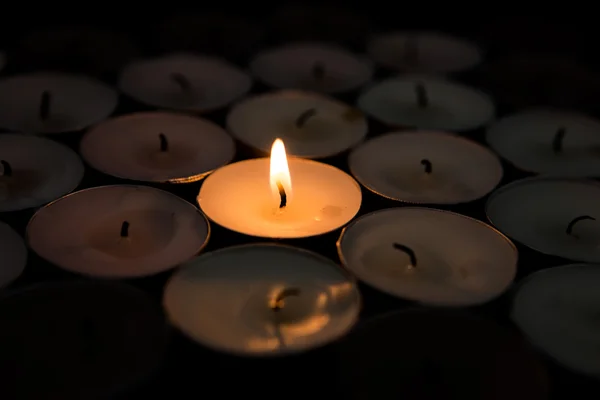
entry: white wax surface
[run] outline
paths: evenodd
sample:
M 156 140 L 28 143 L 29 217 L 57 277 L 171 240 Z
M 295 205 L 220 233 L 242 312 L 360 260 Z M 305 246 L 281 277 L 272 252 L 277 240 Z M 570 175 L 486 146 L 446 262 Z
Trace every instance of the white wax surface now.
M 511 284 L 516 272 L 517 250 L 507 238 L 486 224 L 458 214 L 427 208 L 407 207 L 387 209 L 368 214 L 356 220 L 345 229 L 338 243 L 338 250 L 343 264 L 362 281 L 388 294 L 432 305 L 455 306 L 464 306 L 484 303 L 500 295 Z M 410 247 L 414 252 L 417 264 L 412 266 L 408 254 L 394 247 L 394 243 Z
M 274 238 L 296 238 L 313 236 L 327 233 L 344 225 L 355 216 L 361 206 L 361 191 L 357 182 L 351 177 L 335 167 L 309 160 L 288 157 L 292 188 L 292 193 L 288 195 L 287 206 L 280 210 L 280 199 L 273 197 L 270 184 L 270 158 L 253 159 L 230 164 L 217 170 L 207 177 L 200 190 L 198 200 L 199 206 L 212 221 L 230 230 L 252 236 Z
M 382 196 L 405 202 L 427 204 L 455 204 L 475 200 L 484 196 L 495 188 L 501 180 L 503 172 L 501 163 L 492 152 L 476 143 L 462 137 L 442 132 L 426 131 L 398 132 L 379 136 L 364 143 L 352 151 L 348 161 L 350 170 L 357 180 L 368 189 Z M 430 173 L 426 173 L 422 160 L 431 161 L 432 169 Z
M 336 100 L 331 98 L 307 92 L 295 91 L 281 91 L 252 97 L 239 103 L 233 107 L 227 118 L 227 129 L 233 136 L 250 147 L 268 153 L 275 139 L 280 138 L 284 141 L 287 154 L 309 158 L 321 158 L 338 154 L 359 143 L 367 135 L 368 127 L 366 119 L 360 111 Z M 298 128 L 296 122 L 301 115 L 311 109 L 316 113 Z
M 41 257 L 66 270 L 85 275 L 106 278 L 122 278 L 148 276 L 173 268 L 196 255 L 208 241 L 209 231 L 208 221 L 194 206 L 167 192 L 144 186 L 116 185 L 86 189 L 67 196 L 38 211 L 30 221 L 27 230 L 28 245 Z M 123 221 L 130 223 L 128 237 L 120 237 Z
M 224 60 L 217 58 L 181 53 L 156 58 L 137 61 L 130 64 L 124 68 L 120 75 L 118 87 L 126 94 L 143 103 L 160 108 L 200 112 L 209 112 L 223 107 L 246 94 L 250 89 L 252 83 L 250 78 L 243 72 L 233 65 Z M 190 88 L 184 89 L 172 79 L 172 74 L 179 74 L 187 80 Z
M 277 88 L 293 88 L 309 90 L 326 93 L 337 93 L 350 91 L 361 87 L 371 79 L 373 72 L 373 67 L 369 61 L 362 59 L 340 47 L 323 43 L 304 43 L 300 42 L 276 48 L 260 53 L 251 61 L 250 68 L 253 74 L 259 79 L 271 86 Z M 321 72 L 315 75 L 313 71 L 316 65 Z
M 67 147 L 46 138 L 21 134 L 0 134 L 0 159 L 9 163 L 12 170 L 12 176 L 5 176 L 1 165 L 0 168 L 0 212 L 16 211 L 39 206 L 54 200 L 74 190 L 82 180 L 84 172 L 84 166 L 78 155 Z
M 102 83 L 84 75 L 49 73 L 35 73 L 8 77 L 0 80 L 0 127 L 20 132 L 46 134 L 77 131 L 104 120 L 114 111 L 118 102 L 118 95 L 116 91 Z M 40 106 L 42 95 L 45 91 L 51 92 L 51 99 L 48 118 L 44 120 L 40 118 Z
M 398 127 L 410 127 L 424 129 L 459 131 L 466 131 L 478 128 L 487 123 L 494 117 L 495 111 L 494 103 L 490 97 L 481 91 L 442 78 L 423 75 L 407 75 L 382 81 L 375 84 L 364 92 L 358 99 L 358 107 L 376 119 L 388 125 Z M 428 94 L 429 104 L 425 107 L 419 107 L 415 88 L 418 84 L 422 84 Z
M 375 62 L 387 68 L 404 72 L 445 73 L 459 72 L 473 68 L 482 62 L 482 51 L 478 46 L 466 40 L 443 33 L 424 31 L 416 31 L 412 32 L 393 32 L 379 35 L 372 38 L 367 45 L 367 52 Z
M 89 130 L 81 141 L 81 155 L 93 167 L 107 174 L 123 178 L 144 181 L 183 183 L 198 181 L 213 170 L 227 163 L 233 159 L 235 151 L 235 144 L 232 138 L 221 128 L 213 123 L 203 119 L 179 114 L 159 112 L 147 112 L 123 116 L 108 120 Z M 167 151 L 161 151 L 159 134 L 165 135 L 168 145 Z
M 0 222 L 0 288 L 1 288 L 9 284 L 21 275 L 25 268 L 27 260 L 27 249 L 22 238 L 7 224 Z
M 491 223 L 508 236 L 539 252 L 562 257 L 567 259 L 590 262 L 600 262 L 600 185 L 594 181 L 559 179 L 561 178 L 532 178 L 518 181 L 498 189 L 489 199 L 486 208 L 487 216 Z M 581 216 L 590 216 L 599 220 L 582 220 L 573 227 L 572 235 L 567 234 L 566 230 L 571 221 Z
M 582 114 L 550 109 L 534 109 L 503 118 L 489 127 L 486 136 L 486 140 L 497 153 L 521 170 L 537 173 L 550 174 L 556 176 L 583 177 L 600 177 L 600 121 Z M 560 152 L 554 152 L 553 143 L 557 133 L 561 128 L 565 131 Z
M 598 265 L 582 264 L 574 264 L 542 270 L 530 276 L 519 286 L 512 303 L 513 307 L 511 317 L 532 343 L 563 365 L 578 372 L 594 376 L 600 378 L 600 324 L 598 324 L 598 316 L 600 312 L 600 269 Z
M 357 321 L 360 308 L 360 295 L 354 283 L 338 266 L 316 254 L 298 248 L 268 244 L 231 247 L 203 255 L 185 264 L 169 281 L 164 292 L 163 305 L 172 323 L 193 339 L 207 346 L 226 352 L 250 355 L 275 355 L 305 351 L 333 341 L 346 333 Z M 277 312 L 270 308 L 283 289 L 299 289 L 298 294 L 284 299 L 282 308 Z

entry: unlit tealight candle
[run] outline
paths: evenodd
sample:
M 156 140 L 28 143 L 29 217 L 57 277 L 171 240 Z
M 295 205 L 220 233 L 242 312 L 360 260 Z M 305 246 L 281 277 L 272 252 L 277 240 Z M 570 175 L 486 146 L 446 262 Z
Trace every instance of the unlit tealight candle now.
M 321 256 L 299 248 L 269 244 L 232 247 L 205 254 L 187 263 L 170 279 L 165 289 L 163 303 L 167 314 L 173 324 L 193 339 L 211 348 L 236 354 L 258 356 L 296 353 L 319 347 L 335 340 L 349 331 L 357 320 L 360 309 L 360 295 L 352 279 L 338 266 Z
M 89 130 L 81 140 L 81 155 L 93 167 L 112 176 L 141 181 L 180 183 L 194 182 L 201 179 L 213 170 L 231 161 L 235 152 L 234 140 L 220 127 L 209 121 L 191 116 L 162 112 L 148 112 L 127 115 L 108 120 Z
M 208 221 L 197 208 L 170 193 L 145 186 L 117 185 L 92 188 L 73 193 L 43 208 L 34 215 L 27 228 L 28 245 L 41 257 L 66 270 L 84 275 L 108 278 L 129 278 L 153 275 L 172 268 L 196 255 L 208 241 L 209 233 Z
M 22 238 L 7 224 L 0 222 L 0 288 L 6 286 L 19 277 L 25 268 L 27 260 L 27 249 Z
M 440 132 L 418 131 L 391 133 L 371 139 L 353 150 L 348 161 L 350 170 L 357 180 L 373 192 L 387 198 L 411 203 L 430 204 L 454 204 L 472 201 L 482 197 L 493 190 L 501 180 L 503 172 L 501 163 L 494 153 L 474 142 L 456 135 Z
M 408 207 L 386 209 L 368 214 L 352 222 L 344 231 L 337 244 L 342 263 L 362 281 L 388 294 L 428 304 L 444 306 L 464 306 L 484 303 L 500 295 L 510 285 L 516 274 L 517 251 L 514 245 L 503 235 L 491 227 L 477 220 L 450 212 L 426 208 Z

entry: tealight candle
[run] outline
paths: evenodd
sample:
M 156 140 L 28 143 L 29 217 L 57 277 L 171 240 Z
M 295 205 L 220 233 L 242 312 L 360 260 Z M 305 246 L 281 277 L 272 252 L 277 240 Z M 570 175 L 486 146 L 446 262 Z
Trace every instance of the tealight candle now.
M 149 378 L 159 367 L 164 357 L 167 339 L 167 328 L 161 310 L 142 292 L 132 287 L 120 284 L 86 281 L 38 284 L 0 298 L 0 369 L 3 373 L 3 397 L 14 399 L 43 399 L 121 398 L 129 390 Z
M 339 256 L 343 264 L 362 281 L 388 294 L 428 304 L 444 306 L 464 306 L 484 303 L 498 296 L 510 285 L 516 274 L 517 251 L 514 245 L 504 236 L 491 227 L 475 219 L 445 211 L 426 208 L 408 207 L 381 210 L 360 217 L 345 228 L 337 244 Z
M 108 120 L 92 128 L 86 133 L 81 142 L 81 155 L 93 167 L 112 176 L 141 181 L 180 183 L 194 182 L 201 179 L 213 170 L 227 163 L 233 159 L 235 151 L 234 141 L 222 128 L 204 119 L 179 114 L 159 112 L 148 112 L 123 116 Z
M 244 100 L 233 107 L 227 118 L 227 129 L 234 137 L 252 148 L 267 153 L 276 138 L 281 137 L 285 142 L 290 155 L 311 158 L 321 158 L 336 155 L 361 142 L 367 134 L 368 126 L 366 119 L 361 112 L 332 98 L 306 92 L 289 90 L 260 95 Z
M 352 173 L 360 183 L 373 192 L 387 198 L 411 203 L 432 204 L 454 204 L 472 201 L 482 197 L 493 190 L 501 180 L 503 172 L 501 163 L 492 152 L 476 143 L 458 136 L 441 132 L 416 131 L 404 133 L 391 133 L 371 139 L 353 150 L 349 156 L 348 164 Z
M 277 355 L 301 352 L 327 344 L 344 335 L 357 321 L 360 309 L 360 296 L 357 288 L 350 277 L 339 267 L 329 260 L 303 249 L 271 244 L 230 247 L 200 256 L 186 264 L 169 280 L 164 292 L 163 304 L 170 321 L 191 338 L 211 348 L 236 354 L 256 356 Z
M 133 62 L 124 68 L 120 75 L 118 85 L 121 91 L 140 102 L 154 107 L 199 112 L 208 112 L 224 107 L 233 101 L 241 97 L 249 91 L 252 83 L 250 78 L 243 72 L 231 64 L 218 58 L 181 53 Z
M 8 285 L 9 284 L 21 275 L 25 268 L 27 260 L 27 249 L 22 238 L 7 224 L 0 222 L 0 259 L 2 260 L 0 263 L 0 288 Z
M 600 185 L 593 181 L 563 179 L 559 178 L 530 178 L 514 182 L 499 189 L 491 195 L 486 206 L 486 213 L 491 223 L 508 236 L 530 248 L 545 254 L 563 257 L 569 259 L 590 262 L 600 262 L 600 248 L 598 242 L 600 235 L 600 225 L 596 218 L 600 218 Z
M 356 327 L 340 345 L 338 369 L 342 392 L 338 397 L 353 400 L 392 398 L 413 399 L 453 399 L 476 400 L 488 399 L 503 400 L 547 400 L 549 392 L 549 380 L 544 367 L 534 352 L 521 337 L 512 330 L 501 326 L 493 321 L 463 312 L 444 310 L 413 309 L 378 316 Z
M 519 286 L 513 299 L 511 316 L 516 325 L 522 330 L 532 343 L 561 364 L 576 371 L 600 378 L 600 349 L 597 344 L 600 336 L 600 327 L 597 323 L 597 316 L 600 311 L 600 293 L 598 289 L 600 282 L 600 270 L 597 265 L 577 264 L 546 269 L 530 275 Z
M 56 199 L 74 190 L 82 180 L 84 173 L 84 166 L 78 155 L 69 148 L 54 141 L 40 137 L 20 134 L 0 134 L 0 212 L 16 211 L 40 206 Z
M 525 171 L 563 176 L 580 177 L 600 177 L 600 121 L 577 113 L 548 109 L 536 109 L 506 117 L 496 122 L 487 129 L 486 140 L 497 153 L 518 168 Z
M 442 78 L 420 75 L 408 75 L 382 81 L 374 85 L 363 93 L 358 100 L 359 108 L 383 123 L 391 126 L 454 131 L 466 131 L 478 128 L 490 121 L 494 117 L 495 109 L 492 99 L 484 93 L 475 89 Z
M 255 76 L 270 86 L 278 88 L 295 88 L 327 93 L 334 93 L 347 92 L 359 88 L 371 80 L 373 69 L 369 61 L 361 59 L 340 47 L 332 45 L 321 44 L 316 43 L 297 43 L 269 50 L 258 54 L 250 64 L 250 69 Z
M 56 73 L 34 73 L 22 75 L 13 76 L 0 80 L 0 127 L 16 131 L 46 134 L 78 131 L 105 119 L 113 112 L 117 105 L 118 97 L 116 91 L 100 82 L 82 75 L 75 75 Z
M 176 196 L 164 191 L 144 186 L 116 185 L 99 187 L 83 190 L 62 198 L 38 211 L 31 220 L 27 228 L 27 240 L 30 247 L 41 257 L 66 270 L 84 275 L 107 278 L 132 278 L 152 275 L 172 268 L 196 255 L 208 241 L 209 231 L 208 221 L 195 207 Z
M 375 62 L 389 69 L 405 72 L 442 73 L 440 74 L 460 72 L 473 68 L 482 62 L 482 51 L 478 46 L 464 39 L 443 33 L 426 31 L 410 31 L 406 32 L 393 32 L 375 36 L 367 43 L 367 52 Z
M 270 158 L 262 158 L 247 160 L 228 165 L 217 170 L 207 177 L 201 188 L 197 199 L 200 207 L 212 221 L 232 231 L 258 237 L 279 238 L 298 238 L 314 236 L 330 232 L 344 225 L 355 216 L 361 206 L 361 189 L 354 179 L 342 171 L 329 165 L 305 159 L 293 158 L 287 160 L 283 142 L 279 139 L 274 142 Z

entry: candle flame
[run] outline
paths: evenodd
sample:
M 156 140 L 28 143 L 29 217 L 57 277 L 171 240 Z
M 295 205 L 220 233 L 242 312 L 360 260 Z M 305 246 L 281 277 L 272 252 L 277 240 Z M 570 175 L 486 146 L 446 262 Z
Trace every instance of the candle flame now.
M 277 138 L 274 142 L 272 146 L 270 160 L 270 184 L 274 199 L 276 199 L 277 203 L 279 204 L 281 200 L 281 189 L 285 192 L 286 199 L 288 204 L 291 198 L 292 192 L 292 187 L 291 180 L 286 153 L 284 144 L 281 139 Z

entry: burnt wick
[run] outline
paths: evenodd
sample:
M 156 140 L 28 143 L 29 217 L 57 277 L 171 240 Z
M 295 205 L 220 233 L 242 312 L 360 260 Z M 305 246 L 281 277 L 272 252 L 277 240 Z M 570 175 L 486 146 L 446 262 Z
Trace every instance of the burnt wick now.
M 171 73 L 170 77 L 173 82 L 178 85 L 181 90 L 185 92 L 189 92 L 190 91 L 192 86 L 190 82 L 187 77 L 180 73 Z
M 52 97 L 51 92 L 46 90 L 41 95 L 39 107 L 39 118 L 44 121 L 48 119 L 50 115 Z
M 280 182 L 277 182 L 276 184 L 279 192 L 280 198 L 280 203 L 279 207 L 280 209 L 286 207 L 287 203 L 287 195 L 283 186 Z
M 159 134 L 160 150 L 162 152 L 167 152 L 169 149 L 169 144 L 166 137 L 163 133 L 161 133 Z
M 416 256 L 413 250 L 407 246 L 397 243 L 393 243 L 393 247 L 397 250 L 404 252 L 409 257 L 411 266 L 414 267 L 418 266 L 417 265 L 417 261 Z
M 566 134 L 566 128 L 562 127 L 556 131 L 556 132 L 553 139 L 552 146 L 553 150 L 555 154 L 561 153 L 563 150 L 563 144 L 564 138 Z
M 2 165 L 2 176 L 9 177 L 13 176 L 12 175 L 12 168 L 10 164 L 6 161 L 4 160 L 0 160 L 0 164 Z
M 597 220 L 593 217 L 588 215 L 584 215 L 575 218 L 569 223 L 566 229 L 566 234 L 570 235 L 571 236 L 578 237 L 575 235 L 573 235 L 573 229 L 576 224 L 581 221 L 586 220 L 590 220 L 594 221 Z
M 317 110 L 314 108 L 310 108 L 299 115 L 295 122 L 296 127 L 299 128 L 303 128 L 309 119 L 313 118 L 317 114 Z
M 318 81 L 322 81 L 325 77 L 326 73 L 326 69 L 324 64 L 321 62 L 317 62 L 312 66 L 311 73 L 314 79 Z
M 130 223 L 124 220 L 121 226 L 120 235 L 123 238 L 128 238 L 129 236 L 129 231 Z
M 432 173 L 432 165 L 431 161 L 427 159 L 423 159 L 422 161 L 421 159 L 421 163 L 424 167 L 424 169 L 425 173 L 430 174 Z
M 427 91 L 425 87 L 422 83 L 417 83 L 414 88 L 415 92 L 416 100 L 419 108 L 427 108 L 429 105 L 429 100 Z
M 279 311 L 284 308 L 284 301 L 287 297 L 294 296 L 299 296 L 300 294 L 300 289 L 298 288 L 287 288 L 283 290 L 275 297 L 271 306 L 271 309 L 276 312 Z

